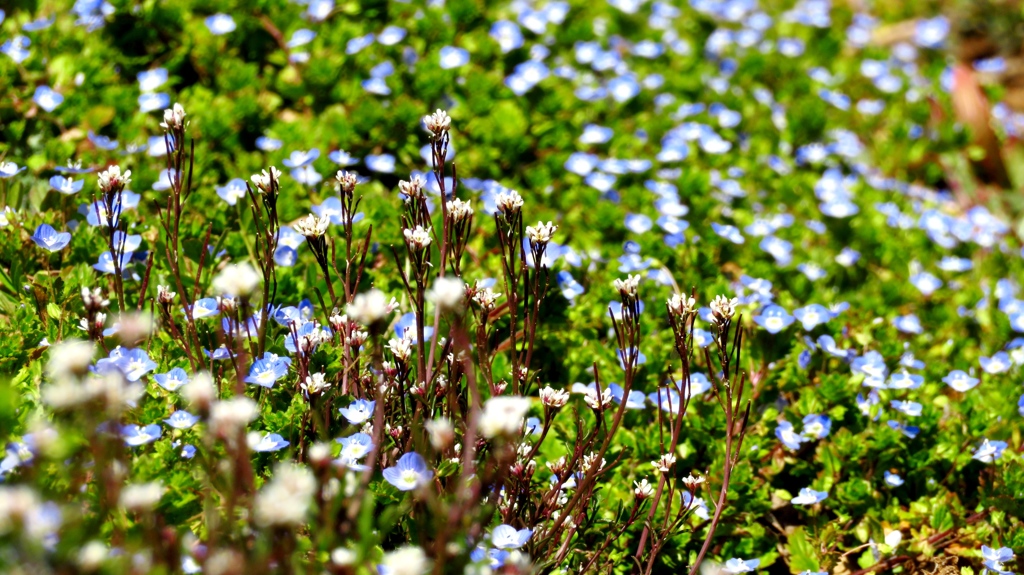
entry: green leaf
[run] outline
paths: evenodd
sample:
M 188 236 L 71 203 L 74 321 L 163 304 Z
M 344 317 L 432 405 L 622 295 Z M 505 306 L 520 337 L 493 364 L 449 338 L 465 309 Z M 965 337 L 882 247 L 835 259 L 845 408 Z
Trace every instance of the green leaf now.
M 819 567 L 819 561 L 814 551 L 814 547 L 808 537 L 803 527 L 798 527 L 788 536 L 788 549 L 790 553 L 790 559 L 789 564 L 790 568 L 793 573 L 799 573 L 805 571 L 818 571 Z

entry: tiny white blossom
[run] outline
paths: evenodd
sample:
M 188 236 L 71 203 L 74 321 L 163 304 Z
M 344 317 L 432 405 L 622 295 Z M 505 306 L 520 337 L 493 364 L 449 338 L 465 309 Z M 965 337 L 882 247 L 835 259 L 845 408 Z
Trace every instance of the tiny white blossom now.
M 539 393 L 542 403 L 546 406 L 558 409 L 566 405 L 570 397 L 568 391 L 555 389 L 549 386 L 545 386 Z
M 477 286 L 472 299 L 486 311 L 490 311 L 494 309 L 496 305 L 497 299 L 501 294 L 495 292 L 490 288 L 481 288 Z
M 399 191 L 409 199 L 417 199 L 422 198 L 424 194 L 425 180 L 420 176 L 412 176 L 408 182 L 403 180 L 399 182 Z
M 681 316 L 695 312 L 696 307 L 696 302 L 695 298 L 687 296 L 683 294 L 675 294 L 667 300 L 668 310 L 674 315 Z
M 444 313 L 460 313 L 464 306 L 466 287 L 463 281 L 456 277 L 451 277 L 443 276 L 436 279 L 433 286 L 427 294 L 427 299 L 433 303 Z
M 663 473 L 667 473 L 672 466 L 676 461 L 676 457 L 672 454 L 664 454 L 657 460 L 651 462 L 657 471 Z
M 524 204 L 523 199 L 517 191 L 513 190 L 502 190 L 495 199 L 498 210 L 507 215 L 513 214 L 519 211 Z
M 308 376 L 300 385 L 301 389 L 310 394 L 319 394 L 330 387 L 331 383 L 325 380 L 325 373 L 316 373 Z
M 739 301 L 735 298 L 730 299 L 718 294 L 710 304 L 710 308 L 715 318 L 719 322 L 729 321 L 735 313 L 735 309 Z
M 638 274 L 636 275 L 628 275 L 625 280 L 619 279 L 615 279 L 613 282 L 613 287 L 623 296 L 629 299 L 636 299 L 638 294 L 638 287 L 642 277 Z
M 264 527 L 297 527 L 305 524 L 306 517 L 316 491 L 316 480 L 313 474 L 308 468 L 292 463 L 281 463 L 276 466 L 270 481 L 259 491 L 254 500 L 254 517 L 257 524 Z
M 378 289 L 374 288 L 367 292 L 358 294 L 354 298 L 352 303 L 347 306 L 346 311 L 347 315 L 357 322 L 365 326 L 370 326 L 381 320 L 389 313 L 389 305 L 386 299 L 386 295 Z
M 425 116 L 423 120 L 428 131 L 435 137 L 440 136 L 450 130 L 451 120 L 445 110 L 438 109 L 432 114 Z
M 530 400 L 524 397 L 514 396 L 500 396 L 490 398 L 484 403 L 483 410 L 480 416 L 479 427 L 481 434 L 486 438 L 492 438 L 502 435 L 517 435 L 523 426 L 524 418 L 530 407 Z
M 431 244 L 431 235 L 432 227 L 424 228 L 418 225 L 413 229 L 405 229 L 403 232 L 405 238 L 410 247 L 416 250 L 423 250 Z
M 279 181 L 281 173 L 276 167 L 272 166 L 268 169 L 262 170 L 261 174 L 255 174 L 251 176 L 251 181 L 261 193 L 269 192 L 274 187 L 275 183 Z
M 313 214 L 309 214 L 308 216 L 297 221 L 292 227 L 298 233 L 308 238 L 317 238 L 323 236 L 326 232 L 330 223 L 329 217 L 318 217 Z
M 348 194 L 352 193 L 358 182 L 358 177 L 357 173 L 341 170 L 336 173 L 335 179 L 340 190 L 344 193 Z
M 107 193 L 113 192 L 116 193 L 122 190 L 131 183 L 131 171 L 127 170 L 122 174 L 119 165 L 113 165 L 98 174 L 98 182 L 100 190 Z
M 212 283 L 213 290 L 220 295 L 229 295 L 241 297 L 247 297 L 254 293 L 262 281 L 260 275 L 250 263 L 244 261 L 240 263 L 227 265 L 214 279 Z
M 634 482 L 635 488 L 634 493 L 637 498 L 642 500 L 651 496 L 654 490 L 653 486 L 648 482 L 646 478 L 644 478 L 638 482 Z
M 446 208 L 449 215 L 453 222 L 458 223 L 468 218 L 473 215 L 474 211 L 469 201 L 466 201 L 456 198 L 446 203 Z
M 120 492 L 119 501 L 120 506 L 128 511 L 141 512 L 149 511 L 158 504 L 165 490 L 161 483 L 157 482 L 126 485 Z
M 212 405 L 210 411 L 210 430 L 221 437 L 230 438 L 251 422 L 255 420 L 259 413 L 258 407 L 252 399 L 244 396 L 240 396 L 216 402 Z
M 546 244 L 550 242 L 558 227 L 549 221 L 546 224 L 542 222 L 538 222 L 536 226 L 528 226 L 526 229 L 526 233 L 531 241 L 540 244 Z
M 163 121 L 160 125 L 161 128 L 172 131 L 181 129 L 187 126 L 184 120 L 186 114 L 183 107 L 179 103 L 175 103 L 173 107 L 164 111 Z

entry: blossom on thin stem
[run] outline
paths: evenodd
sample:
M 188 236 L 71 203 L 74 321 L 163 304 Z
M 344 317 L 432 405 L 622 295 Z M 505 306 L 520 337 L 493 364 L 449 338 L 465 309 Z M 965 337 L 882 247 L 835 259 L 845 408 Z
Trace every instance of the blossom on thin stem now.
M 538 222 L 536 226 L 530 226 L 526 227 L 526 233 L 532 243 L 533 242 L 540 244 L 546 244 L 550 242 L 558 227 L 549 221 L 546 224 L 542 222 Z
M 556 409 L 565 406 L 569 399 L 569 393 L 564 390 L 558 390 L 546 385 L 539 393 L 542 403 L 547 407 Z
M 260 174 L 255 174 L 251 176 L 251 181 L 261 193 L 266 193 L 276 191 L 281 173 L 276 167 L 272 166 L 268 169 L 264 169 Z
M 305 218 L 301 219 L 292 226 L 294 230 L 308 239 L 313 238 L 318 238 L 324 235 L 330 223 L 329 217 L 318 217 L 314 214 L 310 214 Z
M 435 112 L 424 117 L 423 121 L 427 129 L 435 139 L 440 137 L 449 132 L 451 124 L 451 119 L 444 110 L 438 109 Z
M 638 273 L 637 275 L 628 275 L 625 280 L 619 279 L 615 279 L 613 282 L 613 286 L 623 298 L 629 301 L 636 300 L 638 296 L 638 288 L 641 277 Z
M 729 322 L 735 314 L 736 307 L 739 301 L 735 298 L 730 299 L 718 294 L 710 304 L 710 308 L 715 319 L 719 323 Z
M 495 200 L 498 210 L 507 216 L 510 216 L 520 211 L 524 204 L 524 200 L 516 190 L 505 190 L 500 192 Z
M 411 248 L 415 250 L 422 250 L 428 247 L 431 243 L 431 227 L 424 228 L 418 225 L 413 229 L 405 229 L 403 233 L 406 241 Z
M 420 176 L 412 176 L 409 181 L 403 180 L 399 182 L 399 187 L 400 193 L 406 196 L 406 201 L 421 199 L 424 197 L 425 180 Z
M 159 126 L 166 130 L 175 132 L 183 130 L 188 126 L 184 119 L 186 115 L 183 107 L 179 103 L 175 103 L 172 108 L 164 110 L 163 122 Z
M 694 313 L 696 309 L 696 301 L 694 297 L 676 293 L 666 301 L 670 313 L 677 316 L 682 316 Z
M 456 198 L 447 202 L 446 209 L 453 223 L 459 223 L 473 215 L 474 211 L 470 203 L 470 202 Z
M 98 184 L 101 191 L 108 194 L 116 194 L 122 191 L 125 187 L 131 183 L 131 170 L 127 170 L 123 173 L 118 165 L 113 165 L 98 174 Z

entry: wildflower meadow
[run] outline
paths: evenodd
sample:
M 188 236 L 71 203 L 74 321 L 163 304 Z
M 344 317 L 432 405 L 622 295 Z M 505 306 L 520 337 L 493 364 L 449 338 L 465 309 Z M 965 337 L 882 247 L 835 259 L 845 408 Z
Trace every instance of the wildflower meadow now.
M 1024 568 L 1024 200 L 1024 106 L 1014 104 L 1024 7 L 1010 0 L 928 2 L 811 0 L 12 0 L 0 3 L 0 455 L 0 574 L 636 574 L 1009 574 Z

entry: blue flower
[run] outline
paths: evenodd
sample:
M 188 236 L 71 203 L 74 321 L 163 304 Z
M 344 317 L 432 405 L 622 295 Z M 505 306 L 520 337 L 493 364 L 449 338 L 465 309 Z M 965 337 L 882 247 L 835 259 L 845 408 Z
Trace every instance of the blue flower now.
M 218 13 L 208 17 L 203 21 L 212 34 L 217 35 L 221 35 L 229 33 L 236 29 L 236 24 L 230 15 L 222 13 Z
M 140 112 L 145 113 L 166 109 L 170 103 L 170 98 L 168 94 L 164 93 L 143 93 L 138 98 L 138 103 Z
M 631 390 L 626 400 L 626 409 L 643 409 L 646 407 L 645 403 L 646 397 L 643 392 L 635 390 Z M 613 400 L 617 403 L 621 404 L 623 400 L 624 390 L 622 387 L 614 383 L 608 384 L 608 391 L 611 395 Z
M 38 246 L 52 252 L 58 251 L 67 246 L 70 241 L 72 236 L 69 232 L 57 232 L 54 228 L 47 224 L 41 224 L 35 231 L 31 238 Z
M 244 380 L 246 383 L 258 385 L 267 388 L 272 388 L 275 382 L 287 375 L 290 365 L 292 359 L 285 357 L 280 357 L 269 352 L 265 352 L 263 358 L 253 362 L 248 375 Z
M 1003 564 L 1012 561 L 1015 555 L 1010 547 L 1002 547 L 998 549 L 993 549 L 982 544 L 981 550 L 984 564 L 987 569 L 994 571 L 1000 575 L 1009 574 L 1013 573 L 1005 568 Z
M 36 88 L 33 98 L 33 101 L 47 112 L 51 112 L 64 101 L 64 96 L 53 90 L 48 86 L 42 85 Z
M 647 398 L 662 411 L 674 414 L 678 412 L 682 403 L 682 399 L 679 392 L 675 389 L 667 388 L 660 388 L 658 391 L 648 394 Z
M 507 53 L 523 46 L 524 39 L 521 31 L 518 25 L 510 21 L 502 20 L 494 23 L 491 28 L 489 33 L 490 37 L 497 41 L 503 53 Z
M 982 444 L 976 449 L 972 455 L 972 459 L 987 463 L 991 463 L 999 459 L 1008 445 L 1006 441 L 994 441 L 984 438 Z
M 891 407 L 911 417 L 916 417 L 921 415 L 923 407 L 919 402 L 894 400 L 890 402 Z
M 357 399 L 350 404 L 347 408 L 339 408 L 339 413 L 351 424 L 356 425 L 360 425 L 370 420 L 374 412 L 376 402 L 363 399 Z
M 121 432 L 123 439 L 128 446 L 139 446 L 153 442 L 161 437 L 162 433 L 161 427 L 157 424 L 151 424 L 144 427 L 136 425 L 126 425 L 122 427 Z
M 275 151 L 281 148 L 283 144 L 283 141 L 266 136 L 261 136 L 256 139 L 255 144 L 259 149 L 265 152 L 270 152 Z
M 154 374 L 153 378 L 159 386 L 171 392 L 176 391 L 189 382 L 189 377 L 187 372 L 183 368 L 177 367 L 165 373 L 158 374 Z
M 501 549 L 518 549 L 527 543 L 534 531 L 530 529 L 523 529 L 517 530 L 511 526 L 506 524 L 502 524 L 494 528 L 491 535 L 491 541 L 494 547 Z
M 76 181 L 71 178 L 58 175 L 54 175 L 49 181 L 51 187 L 62 194 L 67 195 L 71 195 L 80 191 L 83 187 L 85 182 L 82 180 Z
M 829 435 L 831 427 L 831 421 L 829 417 L 823 415 L 813 414 L 809 414 L 802 419 L 803 427 L 802 436 L 807 439 L 822 439 Z
M 371 170 L 381 173 L 393 173 L 395 170 L 395 157 L 390 154 L 381 154 L 377 155 L 373 154 L 368 154 L 364 160 L 365 165 Z
M 892 374 L 889 379 L 888 384 L 888 389 L 916 389 L 922 385 L 924 381 L 924 377 L 919 375 L 909 374 L 904 370 Z
M 181 457 L 185 459 L 192 459 L 196 453 L 196 449 L 192 444 L 187 444 L 182 447 L 181 453 Z
M 825 491 L 816 491 L 811 488 L 806 487 L 800 489 L 799 494 L 790 500 L 793 505 L 812 505 L 822 501 L 828 497 L 828 493 Z
M 392 25 L 383 29 L 377 36 L 377 42 L 384 46 L 392 46 L 403 40 L 407 36 L 407 31 L 403 28 Z
M 440 49 L 439 54 L 440 58 L 439 62 L 442 69 L 450 69 L 463 66 L 469 62 L 469 53 L 466 49 L 449 46 L 445 46 Z
M 991 357 L 984 357 L 979 358 L 979 362 L 982 368 L 986 373 L 995 374 L 1006 372 L 1011 367 L 1011 362 L 1007 353 L 1002 351 L 995 354 Z
M 292 353 L 297 353 L 301 347 L 303 354 L 307 351 L 311 352 L 317 348 L 322 341 L 328 340 L 332 337 L 332 333 L 329 328 L 321 326 L 315 321 L 307 321 L 301 325 L 292 333 L 288 333 L 285 338 L 285 346 L 288 351 Z
M 237 201 L 246 197 L 247 191 L 246 182 L 240 178 L 236 178 L 231 180 L 223 186 L 216 187 L 216 192 L 219 197 L 232 206 L 236 205 Z
M 898 487 L 904 484 L 904 480 L 898 474 L 892 473 L 887 470 L 884 473 L 884 482 L 888 485 L 894 487 Z
M 384 479 L 393 486 L 402 491 L 410 491 L 426 484 L 434 477 L 434 472 L 430 470 L 422 456 L 414 452 L 410 452 L 403 455 L 394 465 L 383 470 Z
M 131 382 L 137 381 L 147 373 L 156 368 L 157 364 L 151 360 L 145 350 L 136 348 L 130 349 L 125 349 L 118 347 L 111 354 L 110 359 L 115 359 L 115 364 L 124 374 L 126 379 Z
M 347 437 L 337 439 L 336 441 L 342 445 L 338 463 L 351 467 L 373 450 L 374 446 L 371 436 L 365 433 L 359 432 Z
M 971 376 L 962 370 L 953 370 L 941 380 L 955 390 L 963 393 L 973 388 L 978 384 L 980 380 Z
M 26 169 L 24 166 L 20 168 L 13 162 L 5 161 L 0 161 L 0 178 L 9 178 L 17 174 Z
M 406 332 L 408 332 L 408 337 L 413 343 L 417 343 L 417 337 L 415 323 L 415 316 L 414 312 L 408 312 L 399 318 L 395 324 L 394 331 L 397 338 L 401 338 L 406 337 Z M 424 326 L 424 337 L 427 341 L 431 340 L 434 332 L 432 326 Z
M 802 435 L 798 434 L 791 423 L 787 421 L 782 421 L 777 427 L 775 432 L 776 436 L 785 446 L 791 450 L 798 450 L 805 439 Z
M 309 150 L 298 150 L 291 152 L 289 158 L 282 161 L 284 165 L 290 168 L 299 168 L 307 166 L 317 159 L 320 155 L 319 149 L 314 148 Z
M 753 320 L 771 334 L 776 334 L 786 328 L 793 323 L 794 319 L 785 309 L 780 306 L 772 304 L 766 307 L 761 311 L 760 315 L 754 316 Z
M 215 316 L 219 314 L 219 307 L 220 305 L 219 298 L 214 298 L 203 298 L 196 301 L 193 305 L 191 311 L 193 319 L 200 319 Z M 182 314 L 185 314 L 186 309 L 182 308 Z
M 168 78 L 168 70 L 162 67 L 140 72 L 136 75 L 141 92 L 153 92 L 167 82 Z
M 917 22 L 915 29 L 915 43 L 919 46 L 925 48 L 939 48 L 943 46 L 950 30 L 950 24 L 948 19 L 944 16 L 939 16 L 934 18 L 921 20 Z
M 115 273 L 114 259 L 110 252 L 108 251 L 102 253 L 97 263 L 91 267 L 106 274 L 111 274 Z M 122 272 L 126 278 L 129 274 L 128 266 L 133 256 L 133 252 L 126 252 L 122 254 L 120 265 Z
M 736 558 L 731 558 L 724 564 L 723 569 L 726 573 L 732 574 L 755 571 L 760 563 L 760 559 L 755 559 L 747 560 Z
M 269 433 L 262 436 L 257 440 L 250 443 L 250 449 L 257 452 L 272 452 L 281 450 L 290 445 L 289 441 L 283 439 L 281 435 L 274 433 Z
M 199 417 L 183 410 L 177 410 L 167 419 L 163 420 L 167 425 L 174 428 L 183 430 L 192 427 L 199 421 Z
M 30 56 L 30 52 L 27 47 L 31 45 L 31 40 L 24 36 L 18 35 L 0 45 L 0 51 L 10 57 L 15 63 L 20 64 Z
M 796 319 L 802 323 L 804 329 L 808 331 L 813 330 L 816 326 L 830 321 L 833 317 L 832 313 L 824 306 L 819 304 L 813 304 L 796 309 L 793 314 Z

